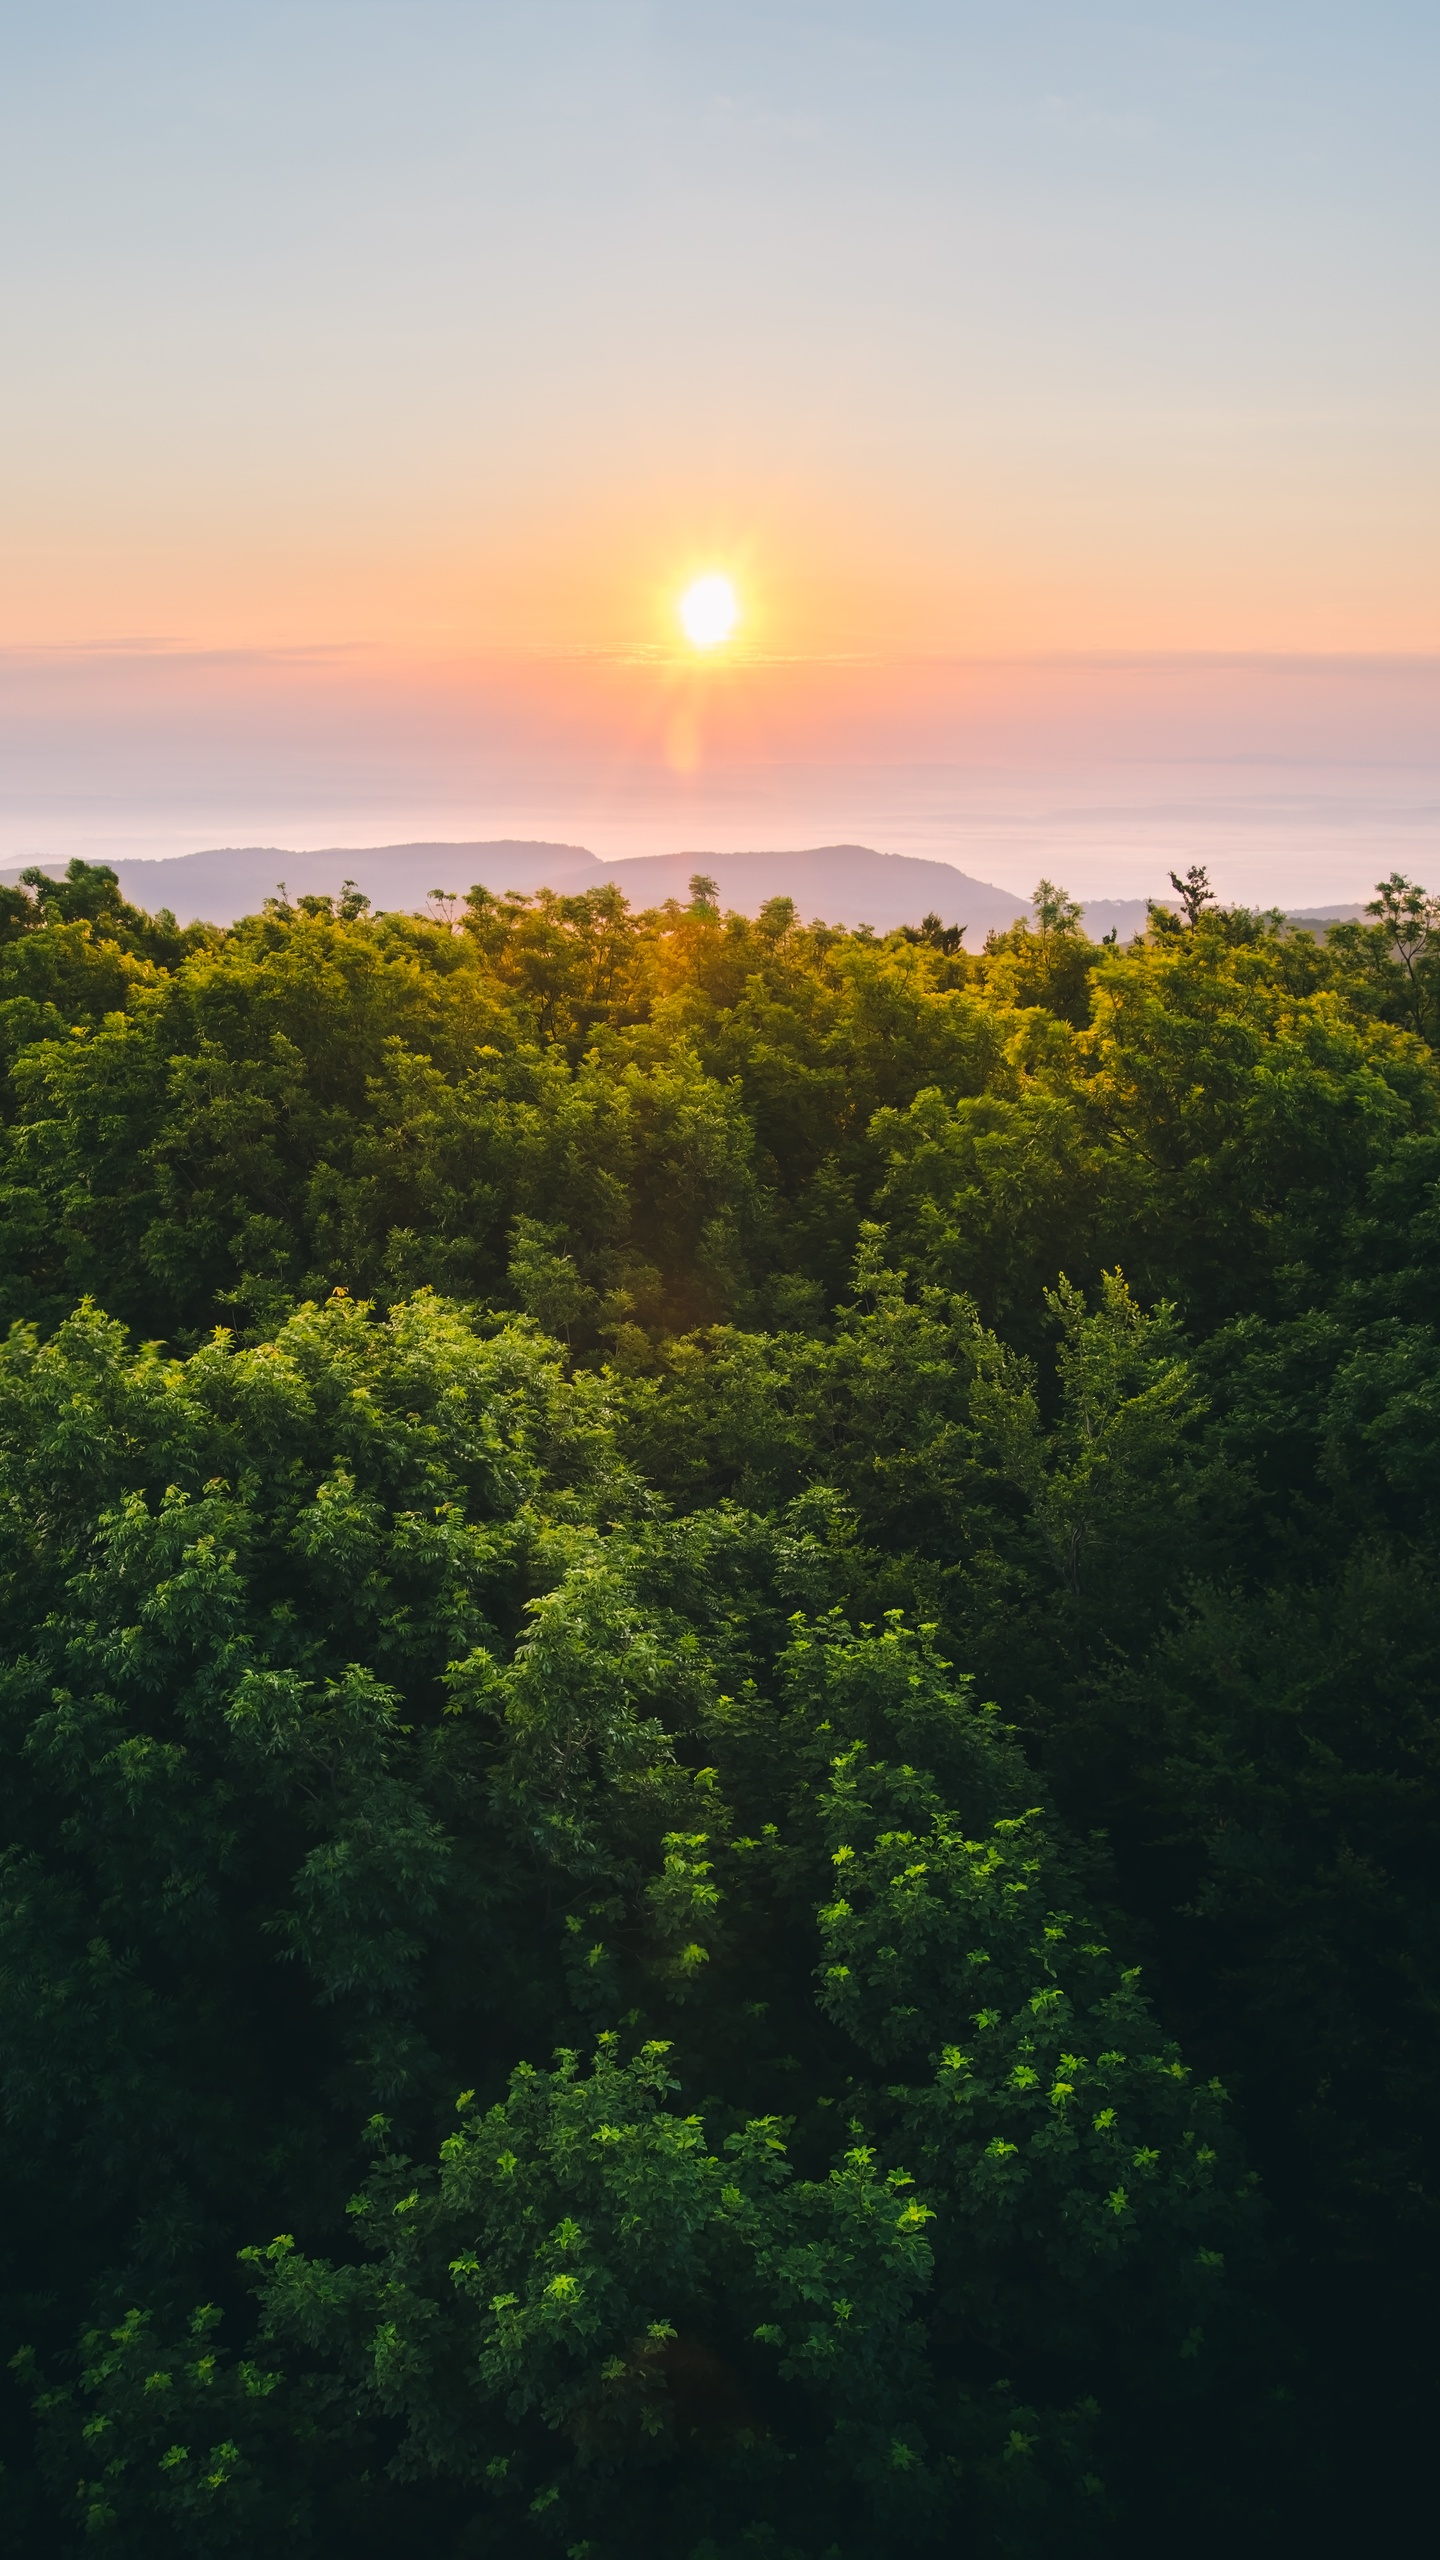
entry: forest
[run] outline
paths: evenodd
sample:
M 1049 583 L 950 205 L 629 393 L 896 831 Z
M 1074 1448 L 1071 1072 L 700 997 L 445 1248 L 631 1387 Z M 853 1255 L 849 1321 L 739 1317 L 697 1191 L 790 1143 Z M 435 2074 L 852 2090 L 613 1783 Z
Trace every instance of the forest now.
M 223 931 L 129 908 L 103 866 L 0 890 L 0 2035 L 5 2185 L 0 2514 L 21 2559 L 790 2560 L 1381 2548 L 1429 2488 L 1435 2422 L 1440 1950 L 1440 901 L 1395 875 L 1362 921 L 1312 933 L 1216 902 L 1193 871 L 1134 944 L 1092 943 L 1063 890 L 979 950 L 937 920 L 885 935 L 722 912 L 713 883 L 640 914 L 618 892 L 441 895 L 423 916 L 285 892 Z

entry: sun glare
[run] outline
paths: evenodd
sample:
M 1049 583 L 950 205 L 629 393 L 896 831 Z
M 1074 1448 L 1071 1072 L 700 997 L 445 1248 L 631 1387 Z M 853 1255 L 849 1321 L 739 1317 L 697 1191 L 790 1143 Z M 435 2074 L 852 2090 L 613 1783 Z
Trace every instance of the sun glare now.
M 710 648 L 728 639 L 739 618 L 739 606 L 732 583 L 723 575 L 711 574 L 701 578 L 691 585 L 680 601 L 680 617 L 688 638 L 695 647 Z

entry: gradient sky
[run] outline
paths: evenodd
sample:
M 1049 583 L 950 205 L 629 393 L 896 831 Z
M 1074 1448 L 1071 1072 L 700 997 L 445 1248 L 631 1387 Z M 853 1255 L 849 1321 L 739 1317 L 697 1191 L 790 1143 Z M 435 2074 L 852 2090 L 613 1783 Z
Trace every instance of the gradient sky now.
M 1440 14 L 1402 0 L 1165 0 L 1140 8 L 878 0 L 284 0 L 9 0 L 0 10 L 0 502 L 0 853 L 417 832 L 580 834 L 606 851 L 845 833 L 953 857 L 999 878 L 1053 827 L 1083 850 L 1089 888 L 1128 887 L 1198 831 L 1242 895 L 1281 893 L 1265 863 L 1309 864 L 1324 896 L 1383 843 L 1422 863 L 1440 811 L 1440 557 L 1437 84 Z M 730 569 L 747 615 L 726 667 L 680 663 L 673 601 L 689 573 Z

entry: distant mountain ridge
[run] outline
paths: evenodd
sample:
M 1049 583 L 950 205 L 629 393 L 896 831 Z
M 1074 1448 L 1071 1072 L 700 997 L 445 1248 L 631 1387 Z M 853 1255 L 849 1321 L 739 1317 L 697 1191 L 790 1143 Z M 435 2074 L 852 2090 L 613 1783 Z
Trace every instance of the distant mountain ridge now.
M 880 852 L 862 845 L 729 853 L 700 851 L 608 861 L 575 844 L 505 839 L 298 850 L 277 847 L 218 848 L 169 858 L 117 858 L 113 863 L 124 897 L 147 911 L 168 905 L 184 923 L 200 917 L 223 924 L 258 908 L 282 883 L 290 896 L 337 893 L 348 877 L 379 907 L 421 908 L 434 888 L 463 893 L 473 884 L 528 893 L 545 886 L 568 894 L 613 880 L 637 908 L 688 895 L 688 880 L 698 872 L 716 879 L 723 905 L 753 914 L 771 897 L 790 896 L 804 918 L 885 932 L 937 912 L 944 924 L 966 926 L 975 948 L 987 933 L 1032 912 L 1025 897 L 973 878 L 948 863 Z M 1144 924 L 1145 900 L 1099 901 L 1086 913 L 1092 931 L 1134 931 Z M 20 878 L 20 866 L 0 874 L 10 883 Z M 42 867 L 59 874 L 65 866 L 52 860 Z
M 283 884 L 289 895 L 334 894 L 351 878 L 377 908 L 419 909 L 435 888 L 462 894 L 473 885 L 530 893 L 544 886 L 566 894 L 614 881 L 636 908 L 687 896 L 689 879 L 697 873 L 715 878 L 723 906 L 754 915 L 769 898 L 790 896 L 804 919 L 887 932 L 935 913 L 945 925 L 963 925 L 975 950 L 988 932 L 1034 914 L 1028 900 L 941 861 L 879 852 L 858 844 L 724 853 L 698 851 L 606 861 L 579 844 L 503 838 L 298 851 L 276 847 L 219 848 L 166 858 L 119 858 L 112 864 L 126 900 L 150 912 L 168 905 L 184 923 L 200 918 L 222 925 L 256 909 Z M 1133 898 L 1086 901 L 1083 928 L 1096 940 L 1113 931 L 1122 942 L 1145 927 L 1147 900 Z M 1359 905 L 1299 911 L 1292 921 L 1317 924 L 1363 913 Z M 11 884 L 21 877 L 18 866 L 0 873 Z M 65 865 L 50 860 L 41 867 L 58 875 Z

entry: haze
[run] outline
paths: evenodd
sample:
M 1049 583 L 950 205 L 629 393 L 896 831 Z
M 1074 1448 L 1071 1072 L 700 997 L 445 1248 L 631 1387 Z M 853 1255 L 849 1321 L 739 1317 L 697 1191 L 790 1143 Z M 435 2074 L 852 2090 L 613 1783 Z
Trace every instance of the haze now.
M 1229 894 L 1296 899 L 1362 895 L 1377 867 L 1425 868 L 1439 807 L 1437 672 L 1435 16 L 1410 5 L 1163 5 L 1126 17 L 1081 5 L 603 5 L 604 0 L 194 7 L 59 5 L 6 13 L 0 135 L 7 389 L 0 429 L 0 728 L 8 748 L 0 855 L 182 851 L 203 842 L 576 836 L 606 854 L 858 838 L 1019 885 L 1058 863 L 1082 895 L 1144 891 L 1177 855 L 1206 859 Z M 698 669 L 676 639 L 675 598 L 707 571 L 735 578 L 743 637 Z

